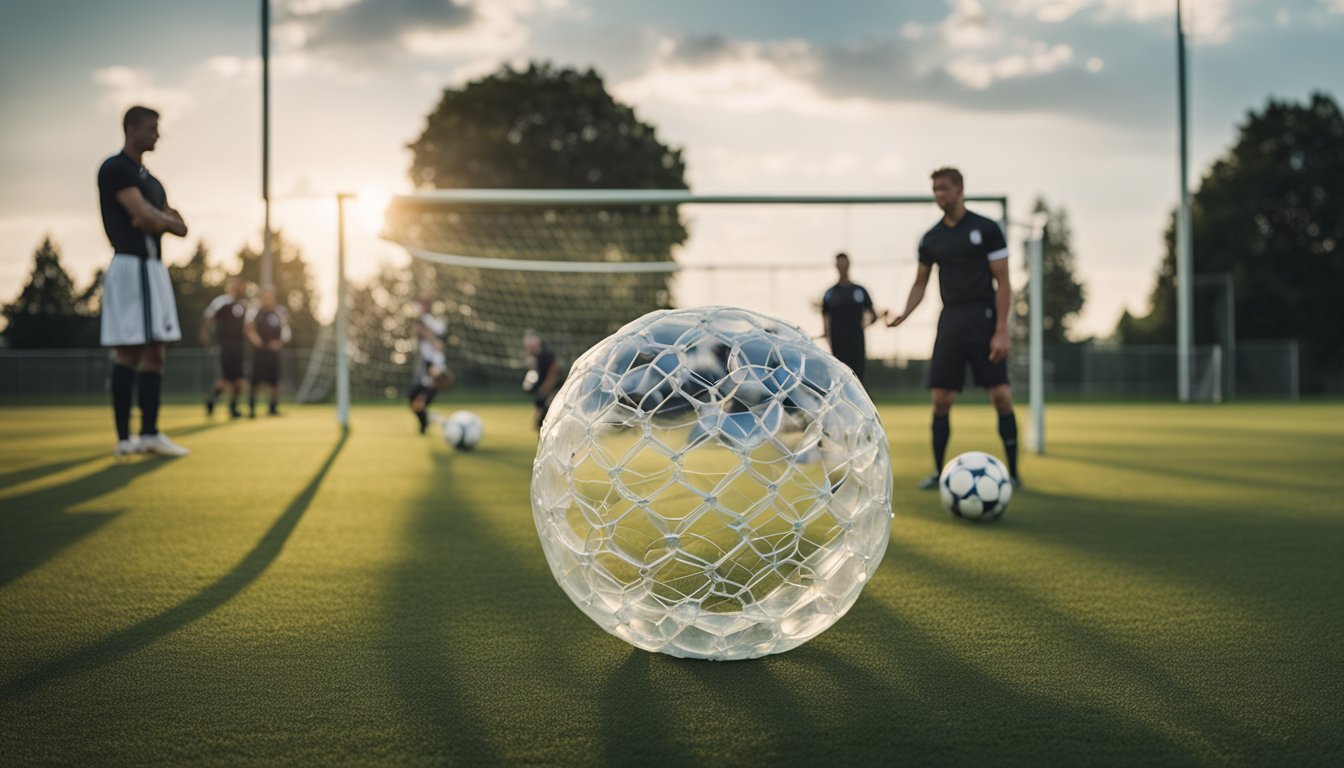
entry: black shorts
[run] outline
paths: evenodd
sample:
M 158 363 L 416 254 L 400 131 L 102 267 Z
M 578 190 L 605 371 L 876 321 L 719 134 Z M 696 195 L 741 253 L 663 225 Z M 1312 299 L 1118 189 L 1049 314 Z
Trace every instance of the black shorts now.
M 935 344 L 929 371 L 929 387 L 961 391 L 963 387 L 966 366 L 970 366 L 975 384 L 986 389 L 1008 383 L 1007 359 L 994 363 L 989 362 L 989 350 L 996 323 L 996 311 L 991 305 L 971 304 L 946 306 L 939 318 Z
M 244 379 L 244 352 L 242 344 L 220 344 L 220 358 L 221 378 L 230 381 Z
M 253 384 L 261 383 L 273 386 L 278 386 L 280 362 L 280 356 L 279 351 L 263 349 L 255 349 L 253 355 L 253 360 L 251 376 L 251 380 Z
M 425 406 L 428 407 L 433 401 L 438 392 L 435 388 L 428 386 L 418 384 L 411 387 L 408 391 L 408 401 L 413 403 L 419 396 L 425 396 Z
M 838 341 L 832 344 L 832 354 L 841 362 L 851 368 L 860 382 L 864 379 L 866 360 L 866 346 L 861 339 L 857 342 L 842 342 Z

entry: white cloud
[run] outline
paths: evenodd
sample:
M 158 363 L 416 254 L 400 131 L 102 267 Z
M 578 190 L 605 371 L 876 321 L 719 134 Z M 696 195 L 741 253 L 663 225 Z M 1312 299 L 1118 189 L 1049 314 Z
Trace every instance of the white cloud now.
M 716 38 L 665 38 L 657 45 L 658 57 L 653 66 L 642 74 L 613 86 L 613 90 L 619 98 L 636 103 L 656 100 L 676 104 L 705 106 L 728 111 L 755 113 L 775 109 L 805 114 L 854 114 L 864 112 L 867 107 L 861 99 L 834 99 L 822 93 L 811 81 L 818 65 L 814 48 L 802 41 L 787 41 L 779 43 L 731 42 Z
M 1123 22 L 1147 24 L 1158 23 L 1174 23 L 1175 0 L 1004 0 L 1004 10 L 1015 16 L 1028 16 L 1044 22 L 1057 23 L 1081 16 L 1094 23 L 1105 25 Z M 1185 27 L 1191 43 L 1197 45 L 1214 45 L 1224 43 L 1232 38 L 1235 28 L 1230 0 L 1187 0 L 1183 9 Z M 1344 7 L 1344 0 L 1321 0 L 1336 3 Z
M 131 106 L 138 104 L 152 107 L 161 113 L 165 121 L 171 121 L 182 115 L 194 103 L 188 90 L 157 85 L 153 74 L 146 70 L 120 65 L 114 65 L 95 70 L 92 75 L 93 81 L 107 89 L 98 102 L 99 112 L 119 115 Z
M 1030 51 L 1017 52 L 993 58 L 981 58 L 971 55 L 960 56 L 950 61 L 946 68 L 949 74 L 964 85 L 975 90 L 984 90 L 998 81 L 1031 76 L 1037 76 L 1053 72 L 1069 64 L 1073 58 L 1073 50 L 1069 45 L 1062 43 L 1051 46 L 1038 42 L 1030 44 Z
M 940 31 L 945 42 L 953 49 L 984 49 L 995 45 L 1001 41 L 1003 32 L 994 23 L 978 0 L 951 0 L 952 10 L 940 25 Z

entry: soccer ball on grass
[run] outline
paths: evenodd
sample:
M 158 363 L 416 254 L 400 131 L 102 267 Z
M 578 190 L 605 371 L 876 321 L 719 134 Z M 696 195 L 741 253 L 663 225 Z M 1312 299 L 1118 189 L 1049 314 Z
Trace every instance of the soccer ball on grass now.
M 938 485 L 941 499 L 946 510 L 955 517 L 980 522 L 996 521 L 1006 510 L 1012 496 L 1013 486 L 1007 469 L 999 459 L 987 453 L 972 451 L 957 456 L 945 466 L 940 476 Z

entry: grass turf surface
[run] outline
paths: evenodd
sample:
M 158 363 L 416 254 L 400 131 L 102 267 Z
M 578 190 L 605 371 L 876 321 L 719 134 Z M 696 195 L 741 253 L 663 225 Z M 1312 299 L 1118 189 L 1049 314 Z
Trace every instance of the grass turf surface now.
M 343 439 L 328 408 L 292 408 L 284 418 L 213 424 L 185 405 L 165 410 L 166 431 L 194 450 L 186 459 L 113 463 L 107 407 L 0 408 L 0 763 L 41 765 L 607 763 L 690 765 L 1340 763 L 1344 740 L 1344 405 L 1222 406 L 1058 406 L 1050 413 L 1050 454 L 1024 458 L 1025 491 L 997 525 L 976 526 L 952 520 L 914 482 L 928 470 L 926 408 L 884 406 L 896 475 L 894 534 L 884 563 L 849 615 L 798 650 L 754 662 L 681 661 L 635 650 L 593 626 L 555 586 L 536 540 L 527 496 L 534 439 L 525 406 L 480 406 L 488 432 L 479 452 L 455 455 L 439 440 L 414 436 L 410 414 L 392 406 L 355 408 L 351 433 Z M 988 407 L 967 405 L 955 412 L 952 450 L 1000 450 Z

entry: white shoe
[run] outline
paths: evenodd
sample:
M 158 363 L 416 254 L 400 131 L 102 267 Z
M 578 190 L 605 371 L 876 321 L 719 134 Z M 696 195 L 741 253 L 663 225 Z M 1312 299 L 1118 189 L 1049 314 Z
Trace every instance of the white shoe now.
M 141 453 L 152 453 L 165 456 L 184 456 L 190 454 L 188 449 L 173 442 L 165 435 L 161 433 L 151 435 L 141 435 L 139 443 L 139 449 Z
M 120 459 L 140 452 L 140 444 L 137 437 L 133 436 L 127 439 L 118 441 L 114 449 L 114 457 Z

